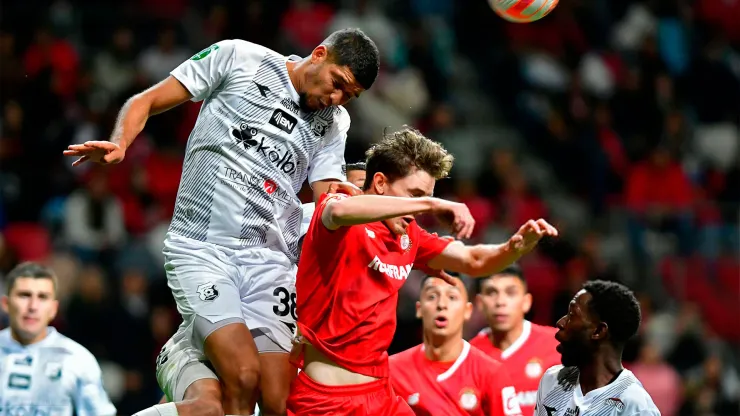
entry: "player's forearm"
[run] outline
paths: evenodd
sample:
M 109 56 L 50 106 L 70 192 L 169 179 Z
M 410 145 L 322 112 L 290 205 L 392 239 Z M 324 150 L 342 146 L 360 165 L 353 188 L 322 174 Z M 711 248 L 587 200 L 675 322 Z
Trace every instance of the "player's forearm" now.
M 136 95 L 129 99 L 120 110 L 114 129 L 109 141 L 118 145 L 124 149 L 127 149 L 144 128 L 146 122 L 151 114 L 151 102 L 140 95 Z
M 494 245 L 486 244 L 476 245 L 469 248 L 469 257 L 465 268 L 468 270 L 459 270 L 463 273 L 473 277 L 487 277 L 504 269 L 519 259 L 521 254 L 512 249 L 508 243 Z
M 435 206 L 435 198 L 417 198 L 393 197 L 378 195 L 360 195 L 331 203 L 324 211 L 322 219 L 327 227 L 338 226 L 347 226 L 370 223 L 400 216 L 418 214 L 432 211 Z

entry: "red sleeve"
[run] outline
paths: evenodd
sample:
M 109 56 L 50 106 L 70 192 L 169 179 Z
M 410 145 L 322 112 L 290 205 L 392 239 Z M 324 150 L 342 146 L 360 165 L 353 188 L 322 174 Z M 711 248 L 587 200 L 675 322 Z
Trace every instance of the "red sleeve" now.
M 433 271 L 427 267 L 427 263 L 442 253 L 443 250 L 454 240 L 450 238 L 444 238 L 440 237 L 435 233 L 430 233 L 423 229 L 417 226 L 418 230 L 418 247 L 414 263 L 414 267 L 429 273 Z
M 488 407 L 488 414 L 491 416 L 522 416 L 521 409 L 519 405 L 515 389 L 511 378 L 507 370 L 503 367 L 500 363 L 497 370 L 489 373 L 489 381 L 485 384 L 489 387 L 485 394 L 487 399 Z

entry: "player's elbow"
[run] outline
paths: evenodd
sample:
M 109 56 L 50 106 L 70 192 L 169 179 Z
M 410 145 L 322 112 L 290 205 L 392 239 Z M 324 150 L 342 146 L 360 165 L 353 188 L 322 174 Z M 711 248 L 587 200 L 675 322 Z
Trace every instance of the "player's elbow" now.
M 352 220 L 351 222 L 352 214 L 347 204 L 342 203 L 345 201 L 336 201 L 327 205 L 324 210 L 322 219 L 325 225 L 329 228 L 353 225 Z

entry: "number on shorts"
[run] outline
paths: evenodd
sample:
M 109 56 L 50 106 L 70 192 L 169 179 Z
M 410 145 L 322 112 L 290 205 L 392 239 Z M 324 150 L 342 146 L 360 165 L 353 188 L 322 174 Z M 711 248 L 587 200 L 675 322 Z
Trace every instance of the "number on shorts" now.
M 280 305 L 273 306 L 273 312 L 277 315 L 282 317 L 287 316 L 289 313 L 295 321 L 297 319 L 296 310 L 296 293 L 291 293 L 284 287 L 278 287 L 274 289 L 273 295 L 279 297 L 278 302 L 279 300 Z

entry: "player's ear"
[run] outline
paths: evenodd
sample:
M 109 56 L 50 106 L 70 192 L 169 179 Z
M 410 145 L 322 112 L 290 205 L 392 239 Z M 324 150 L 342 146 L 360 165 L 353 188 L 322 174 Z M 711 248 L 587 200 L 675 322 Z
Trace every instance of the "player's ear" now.
M 419 301 L 417 301 L 415 305 L 416 309 L 416 317 L 417 319 L 421 319 L 422 318 L 421 311 L 421 305 Z
M 2 295 L 2 297 L 0 297 L 0 305 L 5 313 L 9 313 L 9 299 L 7 295 Z
M 591 339 L 596 340 L 605 340 L 608 336 L 608 327 L 607 323 L 601 321 L 597 323 L 595 328 L 591 335 Z
M 59 303 L 57 299 L 54 299 L 52 302 L 50 319 L 49 320 L 50 322 L 54 320 L 58 312 Z
M 522 311 L 525 315 L 526 314 L 530 311 L 532 304 L 532 298 L 533 300 L 531 293 L 526 293 L 523 300 L 522 307 Z
M 480 294 L 476 294 L 475 297 L 474 301 L 476 309 L 477 309 L 481 312 L 483 312 L 483 304 L 482 295 Z
M 325 45 L 319 45 L 312 51 L 311 58 L 311 62 L 315 64 L 319 64 L 325 61 L 328 57 L 328 50 Z
M 470 302 L 466 302 L 464 309 L 464 321 L 466 321 L 466 322 L 471 318 L 473 310 L 473 304 Z
M 376 172 L 373 177 L 372 183 L 372 187 L 374 188 L 375 193 L 379 195 L 383 195 L 386 191 L 387 185 L 388 187 L 388 182 L 387 178 L 384 174 L 380 172 Z

